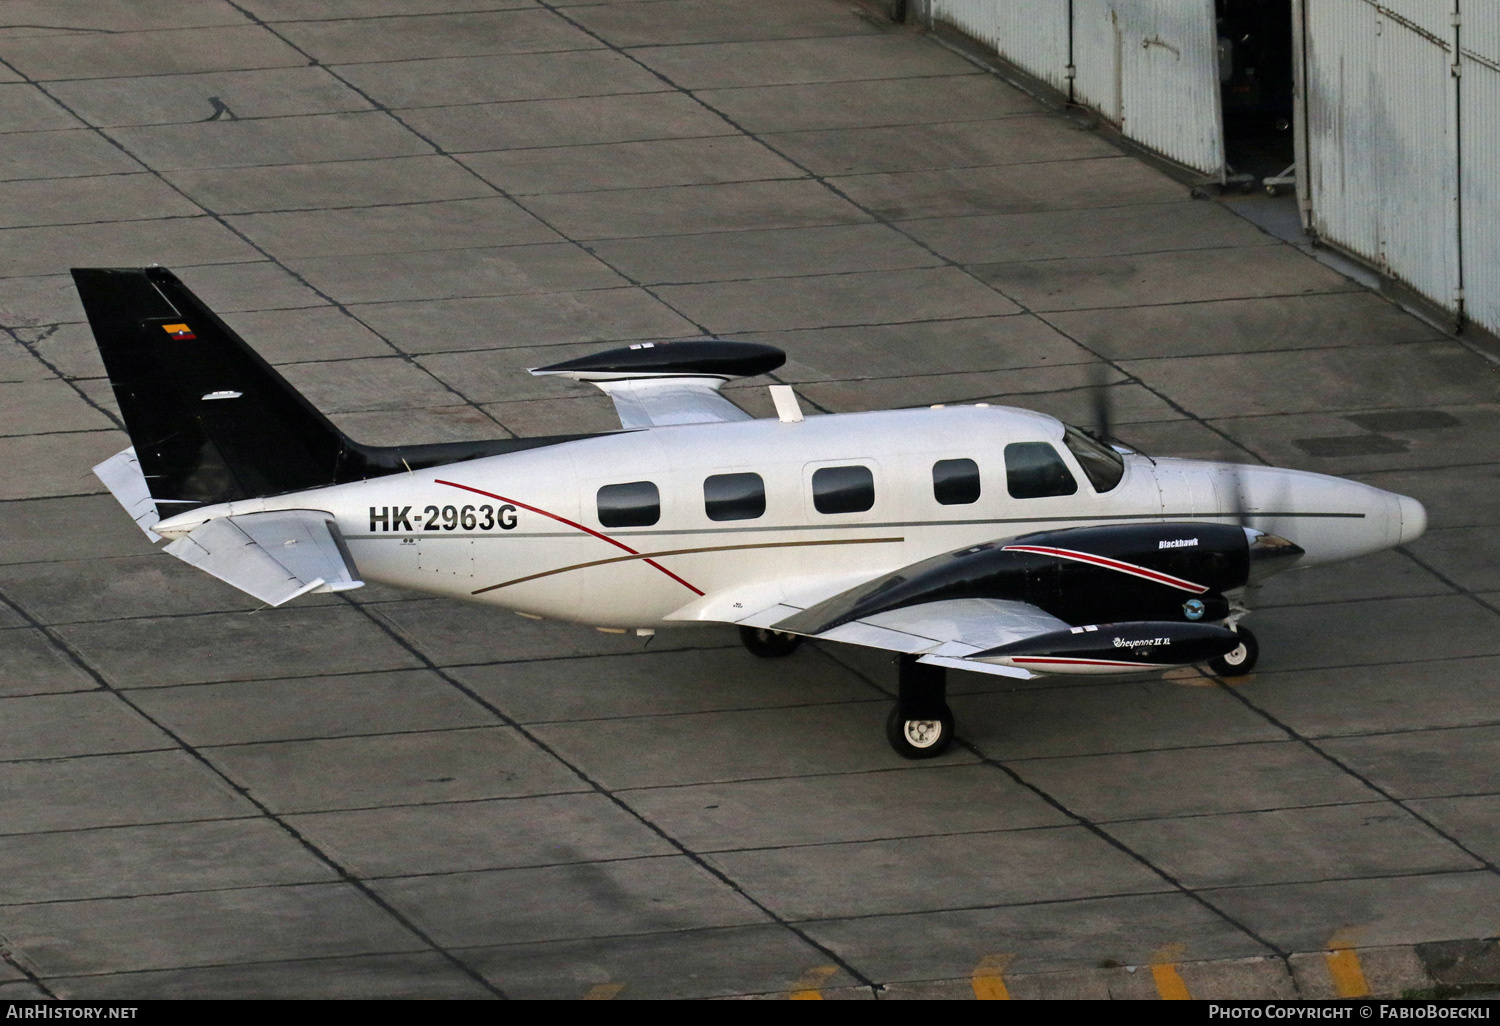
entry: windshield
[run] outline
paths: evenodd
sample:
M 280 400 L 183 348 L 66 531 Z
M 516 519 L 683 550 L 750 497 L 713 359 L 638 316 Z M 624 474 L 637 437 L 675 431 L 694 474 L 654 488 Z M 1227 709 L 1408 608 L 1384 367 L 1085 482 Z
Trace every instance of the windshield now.
M 1124 461 L 1122 456 L 1107 445 L 1078 429 L 1065 425 L 1064 443 L 1074 455 L 1097 492 L 1104 493 L 1116 487 L 1124 474 Z

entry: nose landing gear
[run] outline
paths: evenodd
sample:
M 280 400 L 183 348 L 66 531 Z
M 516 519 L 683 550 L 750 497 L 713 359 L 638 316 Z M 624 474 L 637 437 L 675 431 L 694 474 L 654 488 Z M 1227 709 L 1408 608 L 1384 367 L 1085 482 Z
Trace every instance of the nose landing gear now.
M 1221 677 L 1240 677 L 1249 674 L 1253 669 L 1258 659 L 1258 643 L 1254 634 L 1246 628 L 1237 626 L 1236 631 L 1240 638 L 1240 645 L 1224 655 L 1210 659 L 1207 664 L 1213 673 Z
M 900 655 L 898 659 L 899 672 L 898 701 L 889 714 L 886 726 L 888 741 L 897 753 L 908 759 L 934 758 L 947 750 L 953 740 L 954 720 L 946 701 L 946 672 L 945 668 L 918 663 L 916 655 Z

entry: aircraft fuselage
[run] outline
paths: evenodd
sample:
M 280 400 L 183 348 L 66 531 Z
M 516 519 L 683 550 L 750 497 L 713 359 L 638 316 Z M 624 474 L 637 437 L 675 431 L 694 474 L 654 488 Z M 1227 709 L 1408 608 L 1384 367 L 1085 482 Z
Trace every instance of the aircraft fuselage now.
M 1426 515 L 1414 500 L 1341 478 L 1276 468 L 1124 455 L 1124 475 L 1108 491 L 1097 492 L 1054 418 L 1015 408 L 968 406 L 819 416 L 792 423 L 766 419 L 621 432 L 377 479 L 197 509 L 157 524 L 156 531 L 173 538 L 216 515 L 313 508 L 332 514 L 364 579 L 499 606 L 528 614 L 608 627 L 653 628 L 698 620 L 735 621 L 734 609 L 783 602 L 803 606 L 843 580 L 855 583 L 951 550 L 1026 533 L 1096 525 L 1169 522 L 1240 524 L 1288 539 L 1305 550 L 1299 568 L 1387 549 L 1422 533 Z M 1018 498 L 1006 446 L 1048 444 L 1077 487 L 1069 495 L 1062 475 Z

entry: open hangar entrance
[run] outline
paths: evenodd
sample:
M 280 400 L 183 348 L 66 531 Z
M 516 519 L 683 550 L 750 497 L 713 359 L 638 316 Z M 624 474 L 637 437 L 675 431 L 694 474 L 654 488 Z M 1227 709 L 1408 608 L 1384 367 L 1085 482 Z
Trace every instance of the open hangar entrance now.
M 1112 125 L 1127 139 L 1216 184 L 1243 188 L 1295 188 L 1303 226 L 1314 239 L 1354 255 L 1446 311 L 1458 329 L 1471 323 L 1500 334 L 1500 0 L 923 0 L 912 7 L 930 24 L 945 23 L 980 41 L 1029 76 Z

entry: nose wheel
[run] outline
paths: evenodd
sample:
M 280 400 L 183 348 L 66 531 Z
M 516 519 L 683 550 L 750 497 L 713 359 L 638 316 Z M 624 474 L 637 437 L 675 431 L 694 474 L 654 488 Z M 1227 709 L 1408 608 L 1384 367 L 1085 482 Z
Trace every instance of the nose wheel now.
M 1258 660 L 1258 643 L 1254 634 L 1246 628 L 1240 626 L 1236 631 L 1240 639 L 1239 646 L 1223 655 L 1209 660 L 1207 665 L 1213 673 L 1221 677 L 1238 677 L 1250 674 Z
M 934 758 L 947 750 L 953 739 L 954 719 L 946 701 L 946 669 L 919 663 L 916 656 L 902 655 L 898 659 L 899 673 L 898 701 L 889 714 L 886 725 L 887 738 L 894 750 L 905 758 L 916 759 Z

